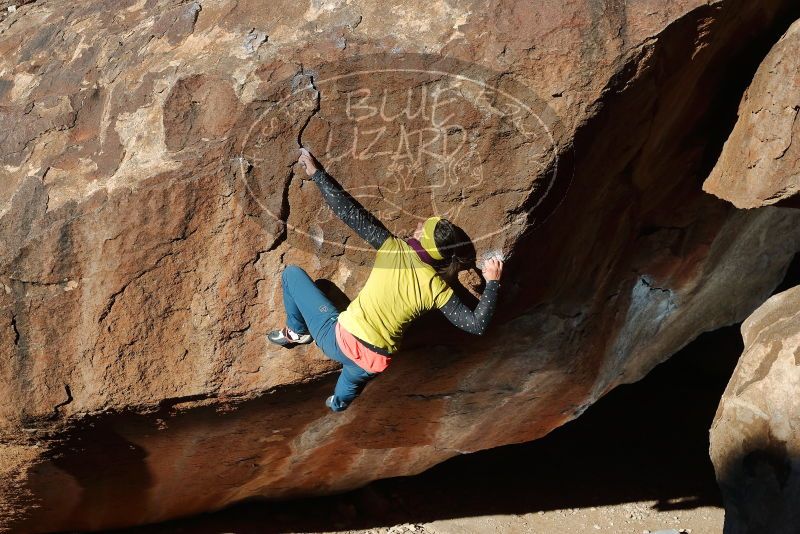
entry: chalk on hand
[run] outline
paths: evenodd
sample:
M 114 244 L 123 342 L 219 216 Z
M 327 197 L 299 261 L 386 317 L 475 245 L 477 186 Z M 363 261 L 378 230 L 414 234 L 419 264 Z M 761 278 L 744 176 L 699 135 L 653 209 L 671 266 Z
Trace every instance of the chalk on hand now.
M 477 266 L 482 270 L 485 266 L 486 262 L 491 259 L 497 259 L 504 262 L 505 260 L 502 250 L 493 250 L 485 252 L 482 256 Z

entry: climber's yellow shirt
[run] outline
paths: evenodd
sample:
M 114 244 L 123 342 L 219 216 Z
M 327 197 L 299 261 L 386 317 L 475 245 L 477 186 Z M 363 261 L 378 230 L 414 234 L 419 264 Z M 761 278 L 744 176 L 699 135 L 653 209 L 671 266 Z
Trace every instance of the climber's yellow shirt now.
M 412 247 L 397 237 L 389 236 L 379 248 L 370 275 L 360 293 L 338 317 L 340 325 L 357 338 L 391 353 L 397 350 L 405 328 L 409 322 L 432 308 L 440 308 L 453 296 L 453 291 L 431 266 L 424 262 Z

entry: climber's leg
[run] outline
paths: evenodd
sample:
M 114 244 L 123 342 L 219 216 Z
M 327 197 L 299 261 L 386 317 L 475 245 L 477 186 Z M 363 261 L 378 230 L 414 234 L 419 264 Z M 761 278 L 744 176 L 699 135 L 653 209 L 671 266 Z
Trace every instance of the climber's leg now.
M 339 312 L 333 304 L 315 284 L 304 270 L 294 265 L 289 265 L 283 270 L 282 277 L 284 300 L 287 317 L 287 326 L 299 334 L 311 333 L 316 343 L 329 358 L 342 363 L 343 367 L 329 405 L 333 411 L 343 411 L 363 389 L 367 382 L 378 375 L 361 368 L 343 353 L 336 340 L 335 327 Z
M 333 304 L 315 284 L 303 269 L 295 265 L 288 265 L 282 272 L 282 282 L 284 302 L 287 318 L 287 326 L 297 334 L 310 334 L 321 348 L 322 343 L 329 338 L 335 338 L 333 327 L 339 312 Z
M 377 375 L 377 373 L 371 373 L 361 368 L 356 364 L 348 359 L 344 364 L 336 385 L 333 396 L 328 399 L 327 405 L 334 411 L 340 411 L 345 410 L 354 399 L 358 396 L 369 381 Z

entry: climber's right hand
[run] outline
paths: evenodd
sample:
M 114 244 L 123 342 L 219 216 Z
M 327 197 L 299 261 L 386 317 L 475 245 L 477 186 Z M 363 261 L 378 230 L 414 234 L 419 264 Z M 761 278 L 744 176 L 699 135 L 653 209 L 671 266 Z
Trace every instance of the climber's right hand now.
M 320 168 L 315 159 L 307 149 L 301 148 L 300 150 L 301 154 L 298 161 L 303 167 L 309 177 L 314 175 L 313 174 Z
M 492 258 L 485 261 L 483 266 L 482 273 L 484 277 L 487 281 L 492 280 L 499 281 L 502 273 L 503 266 L 503 262 L 496 258 Z

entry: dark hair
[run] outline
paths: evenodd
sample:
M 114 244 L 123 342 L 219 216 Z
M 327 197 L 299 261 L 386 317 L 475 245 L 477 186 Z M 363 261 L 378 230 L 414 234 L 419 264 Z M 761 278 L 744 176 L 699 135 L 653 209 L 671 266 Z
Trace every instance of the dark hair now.
M 473 265 L 475 261 L 475 252 L 471 242 L 464 231 L 446 219 L 440 219 L 434 227 L 434 243 L 444 259 L 439 261 L 435 267 L 437 273 L 449 282 L 454 281 L 459 271 L 466 269 Z

